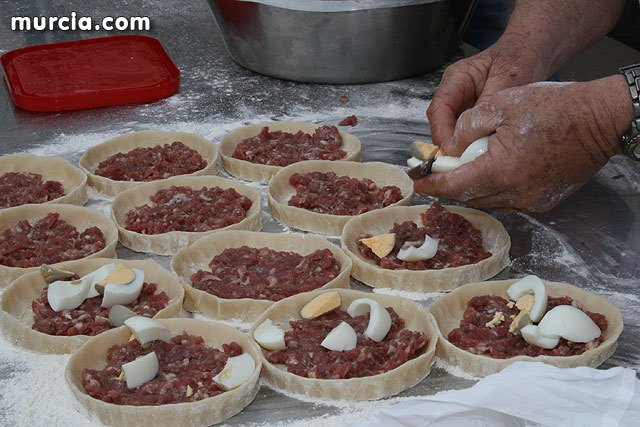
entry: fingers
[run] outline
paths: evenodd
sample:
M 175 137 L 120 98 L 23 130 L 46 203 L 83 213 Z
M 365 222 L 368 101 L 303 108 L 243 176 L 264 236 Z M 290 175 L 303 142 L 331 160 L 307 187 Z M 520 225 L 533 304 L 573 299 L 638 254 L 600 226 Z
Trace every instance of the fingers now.
M 450 155 L 460 156 L 467 147 L 476 140 L 485 136 L 489 136 L 495 132 L 502 122 L 503 118 L 502 113 L 497 110 L 487 103 L 481 103 L 461 114 L 457 121 L 452 137 L 442 145 L 443 151 Z
M 491 160 L 491 153 L 485 153 L 472 162 L 463 165 L 451 172 L 431 174 L 415 182 L 414 187 L 415 191 L 421 194 L 426 194 L 437 197 L 453 199 L 465 202 L 483 197 L 492 196 L 499 194 L 499 189 L 492 175 Z

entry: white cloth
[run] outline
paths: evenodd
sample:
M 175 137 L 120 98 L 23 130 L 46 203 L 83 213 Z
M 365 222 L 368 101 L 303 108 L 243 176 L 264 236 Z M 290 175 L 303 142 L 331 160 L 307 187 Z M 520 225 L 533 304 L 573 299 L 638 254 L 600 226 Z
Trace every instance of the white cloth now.
M 465 427 L 470 426 L 485 427 L 519 427 L 524 425 L 522 420 L 558 427 L 640 427 L 640 383 L 634 370 L 619 367 L 603 370 L 584 367 L 565 369 L 540 363 L 516 362 L 499 373 L 486 377 L 468 389 L 445 392 L 437 395 L 412 399 L 383 408 L 352 425 L 360 427 L 429 426 Z

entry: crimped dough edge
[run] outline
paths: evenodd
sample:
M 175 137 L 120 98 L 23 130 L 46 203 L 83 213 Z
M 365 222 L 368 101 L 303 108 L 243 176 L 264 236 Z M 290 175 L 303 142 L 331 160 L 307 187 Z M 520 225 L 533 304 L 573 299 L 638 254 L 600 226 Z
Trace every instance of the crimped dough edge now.
M 257 231 L 262 229 L 260 195 L 258 191 L 247 186 L 228 179 L 215 176 L 179 176 L 160 181 L 146 183 L 122 192 L 115 197 L 111 207 L 111 215 L 118 228 L 121 244 L 135 251 L 163 255 L 172 255 L 203 237 L 223 230 L 238 229 Z M 192 232 L 174 231 L 152 235 L 146 235 L 125 229 L 125 221 L 127 213 L 136 207 L 146 204 L 150 204 L 150 197 L 160 190 L 172 187 L 170 186 L 187 186 L 193 188 L 209 187 L 233 188 L 240 194 L 247 197 L 252 201 L 252 205 L 244 219 L 237 223 L 219 229 L 203 232 Z
M 291 133 L 295 133 L 301 130 L 306 133 L 312 134 L 323 125 L 299 121 L 273 121 L 271 122 L 263 122 L 242 127 L 234 130 L 226 135 L 222 140 L 220 144 L 220 154 L 223 166 L 228 173 L 236 177 L 249 181 L 267 183 L 282 167 L 278 166 L 257 164 L 231 157 L 235 149 L 243 140 L 258 135 L 265 126 L 269 127 L 270 132 L 278 130 Z M 342 161 L 361 161 L 361 143 L 359 139 L 353 135 L 338 129 L 343 141 L 342 149 L 348 153 Z
M 607 329 L 603 334 L 603 342 L 596 348 L 588 350 L 581 355 L 569 356 L 540 356 L 536 357 L 524 356 L 518 356 L 507 359 L 495 359 L 488 356 L 473 354 L 457 347 L 447 340 L 448 333 L 459 325 L 460 321 L 470 299 L 475 296 L 488 295 L 496 295 L 508 298 L 506 291 L 508 287 L 519 279 L 492 281 L 465 285 L 444 296 L 429 306 L 428 311 L 434 318 L 437 325 L 439 340 L 437 351 L 437 356 L 469 373 L 479 377 L 483 377 L 500 371 L 516 361 L 524 361 L 541 362 L 560 367 L 576 367 L 580 366 L 597 367 L 613 354 L 617 346 L 617 341 L 623 329 L 623 324 L 621 312 L 617 307 L 602 297 L 567 283 L 544 281 L 549 295 L 554 296 L 569 296 L 583 305 L 586 310 L 603 314 L 606 318 L 608 323 Z
M 384 295 L 345 289 L 337 289 L 342 299 L 341 309 L 346 310 L 352 301 L 359 298 L 372 298 L 387 307 L 391 306 L 405 322 L 405 328 L 427 334 L 428 344 L 423 354 L 386 373 L 361 378 L 343 379 L 312 379 L 289 373 L 284 365 L 275 365 L 267 361 L 262 350 L 261 355 L 264 368 L 263 376 L 267 382 L 275 388 L 314 398 L 322 399 L 355 401 L 380 399 L 394 395 L 414 386 L 420 382 L 429 374 L 432 360 L 435 354 L 437 335 L 435 323 L 425 310 L 413 302 L 396 296 Z M 252 337 L 254 330 L 268 318 L 286 330 L 291 329 L 288 321 L 300 319 L 299 310 L 309 301 L 328 290 L 319 290 L 293 296 L 282 300 L 273 305 L 257 319 L 249 333 Z
M 352 264 L 351 259 L 337 246 L 318 236 L 311 235 L 270 233 L 235 230 L 217 232 L 201 239 L 189 247 L 178 252 L 172 260 L 172 270 L 182 279 L 186 292 L 184 307 L 190 311 L 201 312 L 213 318 L 222 319 L 239 318 L 246 322 L 252 322 L 267 309 L 273 305 L 274 301 L 247 298 L 237 299 L 221 298 L 193 287 L 190 276 L 199 270 L 209 270 L 208 265 L 212 258 L 228 248 L 235 248 L 246 246 L 257 248 L 266 247 L 278 251 L 288 251 L 307 255 L 319 249 L 329 249 L 341 266 L 339 275 L 319 289 L 340 288 L 349 288 L 349 280 Z
M 288 205 L 288 201 L 295 193 L 295 189 L 289 184 L 290 176 L 296 173 L 321 172 L 333 172 L 340 176 L 347 176 L 359 179 L 366 178 L 371 179 L 380 187 L 393 185 L 399 187 L 403 197 L 400 201 L 379 210 L 383 210 L 393 206 L 408 205 L 412 203 L 413 189 L 413 182 L 403 170 L 398 167 L 389 164 L 378 162 L 361 163 L 346 161 L 334 161 L 311 160 L 293 164 L 282 169 L 270 180 L 268 188 L 269 207 L 274 218 L 284 224 L 302 230 L 335 236 L 339 236 L 342 232 L 344 225 L 355 216 L 323 214 Z
M 117 153 L 125 153 L 140 147 L 153 147 L 157 145 L 171 144 L 172 142 L 179 141 L 198 152 L 207 163 L 206 167 L 193 173 L 180 176 L 196 176 L 216 174 L 217 168 L 218 146 L 202 137 L 194 134 L 183 132 L 173 132 L 145 130 L 126 134 L 110 139 L 87 150 L 82 156 L 79 163 L 81 169 L 87 174 L 89 185 L 97 191 L 107 196 L 112 197 L 125 190 L 133 188 L 144 183 L 133 181 L 118 181 L 93 174 L 100 162 Z
M 87 335 L 67 336 L 53 336 L 32 329 L 33 321 L 32 301 L 39 296 L 47 284 L 38 270 L 24 275 L 13 282 L 3 293 L 0 297 L 0 326 L 6 338 L 15 345 L 35 352 L 51 354 L 58 354 L 71 353 L 92 337 Z M 180 316 L 184 294 L 184 290 L 178 277 L 168 271 L 152 260 L 118 260 L 103 258 L 95 258 L 84 260 L 63 262 L 57 265 L 60 269 L 72 271 L 84 275 L 96 270 L 100 267 L 107 264 L 117 262 L 132 268 L 137 268 L 145 271 L 145 282 L 154 282 L 158 284 L 158 291 L 164 291 L 169 297 L 168 306 L 158 312 L 154 318 L 167 318 Z
M 492 256 L 477 263 L 463 266 L 436 270 L 424 270 L 416 271 L 399 269 L 395 270 L 382 268 L 373 261 L 363 257 L 357 247 L 357 239 L 361 234 L 368 233 L 375 235 L 388 233 L 394 224 L 409 220 L 421 225 L 422 221 L 421 216 L 431 205 L 417 205 L 409 207 L 394 207 L 368 212 L 350 220 L 345 227 L 341 239 L 341 246 L 354 263 L 351 276 L 369 286 L 420 292 L 433 292 L 453 289 L 463 284 L 485 280 L 494 276 L 509 264 L 510 237 L 501 223 L 486 213 L 473 209 L 455 206 L 442 206 L 448 211 L 461 215 L 481 231 L 485 250 L 491 252 Z
M 48 213 L 55 212 L 59 213 L 61 219 L 74 226 L 81 232 L 90 227 L 97 226 L 104 234 L 106 245 L 104 249 L 81 259 L 104 257 L 108 258 L 115 257 L 118 240 L 118 232 L 115 224 L 107 217 L 92 209 L 66 204 L 28 204 L 0 211 L 0 222 L 4 227 L 0 232 L 1 233 L 5 230 L 14 226 L 21 220 L 26 219 L 32 224 L 36 221 L 45 217 Z M 5 287 L 18 277 L 26 273 L 39 270 L 39 266 L 26 268 L 4 266 L 0 264 L 0 288 Z M 52 265 L 56 266 L 60 263 Z
M 106 352 L 112 345 L 126 343 L 131 335 L 129 329 L 125 326 L 108 331 L 89 340 L 71 356 L 65 370 L 66 381 L 79 404 L 78 409 L 90 418 L 110 426 L 137 427 L 178 426 L 204 426 L 219 423 L 237 414 L 253 401 L 260 386 L 258 381 L 262 366 L 257 347 L 249 337 L 234 328 L 215 322 L 190 319 L 164 319 L 160 321 L 176 335 L 185 331 L 192 335 L 203 336 L 206 345 L 220 349 L 223 343 L 237 341 L 243 349 L 253 357 L 256 365 L 251 377 L 239 387 L 216 396 L 193 402 L 161 405 L 157 406 L 137 406 L 110 404 L 94 398 L 87 394 L 81 382 L 82 369 L 102 369 L 106 364 Z
M 0 175 L 9 172 L 25 172 L 36 173 L 42 175 L 43 181 L 52 180 L 58 181 L 64 186 L 64 192 L 63 196 L 44 203 L 46 204 L 69 204 L 82 206 L 88 201 L 87 188 L 87 177 L 84 172 L 67 161 L 59 157 L 49 156 L 40 156 L 29 154 L 14 154 L 0 157 Z

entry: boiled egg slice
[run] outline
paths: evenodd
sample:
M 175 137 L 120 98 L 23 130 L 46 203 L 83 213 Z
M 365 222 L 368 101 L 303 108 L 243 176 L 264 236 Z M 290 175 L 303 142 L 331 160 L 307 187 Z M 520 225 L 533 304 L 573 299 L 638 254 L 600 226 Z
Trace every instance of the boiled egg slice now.
M 100 295 L 100 293 L 95 289 L 95 285 L 99 283 L 108 277 L 112 274 L 118 269 L 118 265 L 115 263 L 111 263 L 103 266 L 93 272 L 86 275 L 81 278 L 83 279 L 87 278 L 91 279 L 91 286 L 86 298 L 92 298 Z
M 131 317 L 125 320 L 124 323 L 131 331 L 137 340 L 143 345 L 154 340 L 158 340 L 167 342 L 171 340 L 172 335 L 171 331 L 165 327 L 162 323 L 147 317 L 141 316 L 134 316 L 136 317 Z
M 135 312 L 122 305 L 113 305 L 110 310 L 108 318 L 113 327 L 118 327 L 124 325 L 125 320 L 129 319 L 129 318 L 137 316 Z
M 489 137 L 487 136 L 475 141 L 467 147 L 460 157 L 448 156 L 440 156 L 436 157 L 431 169 L 433 173 L 444 172 L 450 172 L 462 165 L 472 161 L 488 150 L 488 145 Z
M 301 317 L 305 319 L 313 319 L 333 310 L 341 306 L 341 299 L 340 294 L 336 291 L 330 291 L 317 296 L 307 303 L 300 311 Z
M 135 269 L 122 269 L 118 270 L 107 278 L 102 281 L 107 283 L 104 288 L 103 298 L 101 306 L 107 308 L 111 307 L 116 304 L 123 305 L 129 304 L 137 299 L 142 289 L 145 275 L 143 270 Z M 119 281 L 116 275 L 121 272 L 126 273 L 128 277 Z M 131 277 L 133 277 L 131 281 L 124 283 L 120 283 Z
M 273 323 L 271 319 L 267 319 L 256 328 L 253 334 L 255 340 L 262 347 L 268 350 L 283 350 L 286 348 L 285 341 L 285 331 L 281 328 Z
M 521 328 L 520 332 L 524 340 L 528 343 L 544 349 L 553 349 L 558 345 L 560 337 L 556 336 L 550 337 L 541 335 L 538 326 L 533 325 L 529 324 Z
M 421 246 L 417 247 L 411 246 L 407 248 L 401 248 L 397 256 L 397 258 L 403 261 L 410 262 L 414 262 L 426 260 L 433 258 L 436 254 L 438 249 L 439 240 L 434 239 L 427 235 L 425 235 L 425 241 Z
M 459 167 L 462 163 L 459 157 L 449 156 L 440 156 L 435 159 L 432 165 L 431 170 L 433 173 L 450 172 L 454 170 Z
M 63 310 L 74 309 L 81 305 L 86 298 L 90 285 L 90 280 L 84 279 L 69 281 L 56 281 L 50 284 L 47 289 L 47 299 L 49 304 L 54 311 L 59 312 Z
M 433 144 L 421 141 L 414 141 L 410 146 L 409 151 L 412 156 L 417 159 L 429 160 L 435 158 L 440 150 L 439 147 Z
M 122 365 L 122 371 L 128 387 L 130 389 L 138 387 L 155 378 L 159 370 L 159 362 L 155 352 L 151 352 L 132 361 Z
M 343 321 L 337 326 L 331 330 L 321 343 L 321 346 L 333 351 L 348 351 L 354 349 L 357 344 L 357 335 L 354 329 L 348 323 Z
M 213 377 L 213 381 L 222 387 L 226 391 L 237 388 L 250 378 L 255 368 L 255 362 L 249 353 L 245 353 L 234 357 L 229 357 L 222 371 Z
M 423 161 L 415 157 L 409 157 L 411 158 L 407 159 L 407 166 L 411 169 L 412 169 L 421 165 Z
M 387 233 L 378 235 L 367 238 L 363 238 L 358 240 L 363 244 L 369 248 L 374 254 L 380 258 L 387 256 L 393 249 L 395 244 L 396 238 L 395 233 Z
M 510 298 L 515 301 L 519 299 L 526 294 L 534 294 L 534 300 L 529 312 L 529 318 L 534 322 L 538 322 L 545 315 L 547 307 L 547 292 L 543 281 L 535 275 L 528 275 L 509 286 L 507 293 Z
M 541 335 L 550 337 L 555 336 L 560 336 L 569 341 L 584 343 L 592 341 L 601 335 L 601 331 L 592 319 L 585 313 L 577 308 L 569 305 L 561 305 L 555 307 L 546 313 L 538 325 L 538 328 Z
M 391 327 L 392 321 L 390 315 L 383 305 L 372 299 L 368 298 L 361 298 L 353 301 L 349 306 L 347 310 L 348 314 L 352 317 L 363 315 L 370 311 L 369 322 L 365 331 L 364 330 L 364 335 L 377 342 L 382 341 L 389 331 Z

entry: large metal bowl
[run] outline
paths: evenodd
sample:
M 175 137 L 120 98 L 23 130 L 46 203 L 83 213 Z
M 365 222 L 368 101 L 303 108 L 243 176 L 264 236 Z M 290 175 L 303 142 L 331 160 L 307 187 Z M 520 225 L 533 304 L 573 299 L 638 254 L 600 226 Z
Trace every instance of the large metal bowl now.
M 208 0 L 231 57 L 241 65 L 262 74 L 295 81 L 322 83 L 364 83 L 394 80 L 422 74 L 441 65 L 449 59 L 458 47 L 477 0 L 310 0 L 298 1 L 276 0 Z

